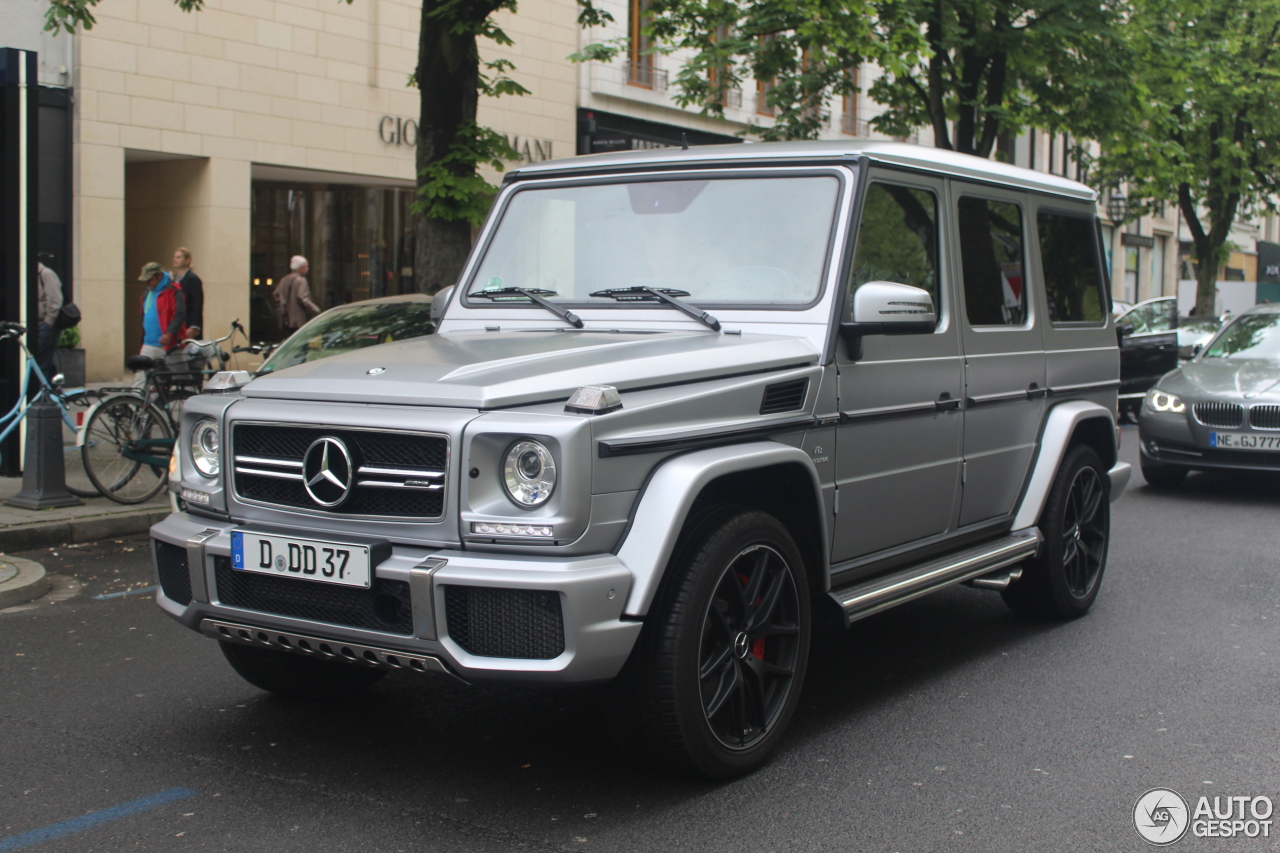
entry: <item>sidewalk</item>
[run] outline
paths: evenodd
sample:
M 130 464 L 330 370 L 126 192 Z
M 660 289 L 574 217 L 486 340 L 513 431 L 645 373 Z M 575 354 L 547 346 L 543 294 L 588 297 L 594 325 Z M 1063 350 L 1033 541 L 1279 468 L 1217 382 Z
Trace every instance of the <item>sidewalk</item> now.
M 167 491 L 163 491 L 151 502 L 134 506 L 121 505 L 103 497 L 85 498 L 82 506 L 37 510 L 29 510 L 8 506 L 3 503 L 18 493 L 22 485 L 21 478 L 0 477 L 0 554 L 71 543 L 83 542 L 143 532 L 170 513 Z

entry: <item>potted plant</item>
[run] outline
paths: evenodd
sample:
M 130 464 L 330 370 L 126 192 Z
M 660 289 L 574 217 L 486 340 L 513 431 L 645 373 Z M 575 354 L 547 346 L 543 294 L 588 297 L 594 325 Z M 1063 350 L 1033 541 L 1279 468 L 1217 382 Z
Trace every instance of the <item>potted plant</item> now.
M 85 383 L 85 350 L 80 347 L 81 337 L 79 328 L 71 327 L 61 332 L 54 355 L 54 361 L 58 371 L 64 375 L 64 385 L 71 387 L 82 387 Z

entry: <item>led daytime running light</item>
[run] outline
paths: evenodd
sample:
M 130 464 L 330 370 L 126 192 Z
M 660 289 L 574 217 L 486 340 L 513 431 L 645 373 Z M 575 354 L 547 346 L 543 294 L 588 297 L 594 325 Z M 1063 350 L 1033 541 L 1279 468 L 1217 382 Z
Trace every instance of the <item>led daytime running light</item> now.
M 1145 401 L 1148 408 L 1155 412 L 1164 413 L 1175 413 L 1180 414 L 1186 411 L 1186 404 L 1176 395 L 1156 389 L 1152 389 L 1148 393 Z

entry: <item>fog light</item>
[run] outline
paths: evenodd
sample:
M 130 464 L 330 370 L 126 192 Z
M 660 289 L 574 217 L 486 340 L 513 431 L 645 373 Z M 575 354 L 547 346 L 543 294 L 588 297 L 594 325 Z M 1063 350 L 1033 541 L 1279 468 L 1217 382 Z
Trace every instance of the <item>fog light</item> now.
M 553 525 L 532 525 L 516 523 L 472 522 L 470 531 L 475 534 L 502 536 L 542 538 L 551 538 L 553 534 Z

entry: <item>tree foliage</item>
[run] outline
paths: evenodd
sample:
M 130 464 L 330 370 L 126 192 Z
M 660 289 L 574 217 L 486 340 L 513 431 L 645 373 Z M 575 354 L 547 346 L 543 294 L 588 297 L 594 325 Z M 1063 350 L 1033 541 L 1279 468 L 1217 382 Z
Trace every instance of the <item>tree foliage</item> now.
M 870 88 L 870 97 L 888 109 L 871 124 L 887 135 L 906 136 L 923 127 L 931 128 L 938 146 L 989 157 L 1000 133 L 1016 134 L 1027 127 L 1057 128 L 1070 126 L 1081 113 L 1115 110 L 1109 94 L 1122 73 L 1114 47 L 1120 0 L 696 0 L 652 0 L 650 32 L 664 53 L 685 49 L 693 55 L 676 74 L 678 104 L 723 116 L 723 88 L 740 86 L 747 77 L 767 81 L 766 102 L 775 112 L 773 124 L 755 129 L 766 139 L 815 138 L 826 123 L 829 98 L 854 93 L 851 69 L 868 60 L 884 71 Z M 622 48 L 617 42 L 602 42 L 577 54 L 579 60 L 612 60 Z M 598 26 L 610 18 L 588 0 L 580 0 L 583 26 Z
M 1237 218 L 1275 209 L 1275 197 L 1280 190 L 1280 59 L 1275 41 L 1280 33 L 1280 0 L 1132 0 L 1133 14 L 1126 28 L 1126 46 L 1134 59 L 1126 120 L 1092 129 L 1102 148 L 1099 179 L 1128 185 L 1132 212 L 1143 213 L 1155 202 L 1176 199 L 1194 242 L 1198 265 L 1196 313 L 1204 315 L 1213 313 L 1217 273 L 1228 253 L 1230 232 Z
M 514 43 L 493 19 L 496 12 L 517 10 L 516 0 L 422 0 L 418 64 L 407 81 L 418 88 L 420 104 L 418 145 L 416 149 L 417 197 L 413 207 L 416 218 L 415 278 L 418 291 L 433 293 L 455 281 L 471 248 L 471 228 L 485 218 L 495 188 L 477 172 L 482 165 L 501 171 L 506 163 L 520 157 L 504 136 L 476 122 L 479 96 L 523 95 L 530 92 L 508 75 L 515 68 L 510 61 L 501 58 L 485 62 L 480 59 L 478 41 L 483 38 L 506 47 Z M 45 30 L 74 33 L 77 28 L 90 29 L 97 23 L 92 10 L 103 0 L 49 0 Z M 205 0 L 172 0 L 182 11 L 193 12 L 203 9 Z

